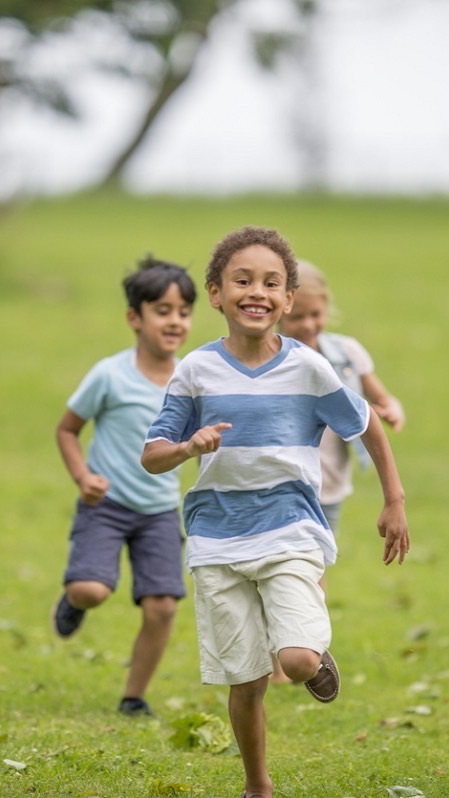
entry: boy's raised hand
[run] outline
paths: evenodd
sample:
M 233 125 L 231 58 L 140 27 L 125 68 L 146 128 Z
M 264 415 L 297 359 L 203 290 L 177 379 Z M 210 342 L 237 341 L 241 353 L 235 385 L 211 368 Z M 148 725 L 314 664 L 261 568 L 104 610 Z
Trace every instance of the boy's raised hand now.
M 194 434 L 188 442 L 185 450 L 188 457 L 193 457 L 217 451 L 221 444 L 222 436 L 222 432 L 228 429 L 232 428 L 232 424 L 224 422 L 216 423 L 218 424 L 203 427 Z
M 403 563 L 405 556 L 409 552 L 410 542 L 409 535 L 405 513 L 402 502 L 397 502 L 390 505 L 385 505 L 380 515 L 378 522 L 378 528 L 380 536 L 385 538 L 383 561 L 387 565 L 394 561 L 397 556 L 399 564 Z

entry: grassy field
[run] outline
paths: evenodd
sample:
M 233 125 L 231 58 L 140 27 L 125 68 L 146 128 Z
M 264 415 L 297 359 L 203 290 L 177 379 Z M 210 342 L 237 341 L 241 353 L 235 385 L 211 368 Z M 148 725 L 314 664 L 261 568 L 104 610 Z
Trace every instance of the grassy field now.
M 140 620 L 129 599 L 129 575 L 124 557 L 121 587 L 106 605 L 91 613 L 80 635 L 67 643 L 54 638 L 49 622 L 66 558 L 68 529 L 76 493 L 55 449 L 54 429 L 67 399 L 83 374 L 98 358 L 131 345 L 120 281 L 147 251 L 188 265 L 201 290 L 189 348 L 225 333 L 221 316 L 209 308 L 202 288 L 205 266 L 214 243 L 231 229 L 247 223 L 275 226 L 288 238 L 298 256 L 313 261 L 327 273 L 339 307 L 342 331 L 360 338 L 374 356 L 378 374 L 405 405 L 409 422 L 400 436 L 391 436 L 407 495 L 413 549 L 404 567 L 383 567 L 375 524 L 381 497 L 374 473 L 356 474 L 356 494 L 345 504 L 338 565 L 329 572 L 329 602 L 334 628 L 333 650 L 344 680 L 340 700 L 327 707 L 319 704 L 301 687 L 271 685 L 267 697 L 269 765 L 278 798 L 375 798 L 424 794 L 425 798 L 446 798 L 449 794 L 449 661 L 447 478 L 448 428 L 446 424 L 449 261 L 449 201 L 271 197 L 212 200 L 128 197 L 115 193 L 33 202 L 4 213 L 0 219 L 0 322 L 2 334 L 1 405 L 2 418 L 0 588 L 0 797 L 35 796 L 39 798 L 141 798 L 176 795 L 237 798 L 242 788 L 241 762 L 232 743 L 217 755 L 204 736 L 189 732 L 199 712 L 215 718 L 206 729 L 217 748 L 228 732 L 226 689 L 200 685 L 191 593 L 179 608 L 174 636 L 148 696 L 159 720 L 134 722 L 117 714 L 131 642 Z M 177 748 L 171 737 L 180 718 L 186 745 Z M 193 469 L 187 466 L 183 473 L 184 489 L 193 480 Z M 27 765 L 22 770 L 4 760 Z

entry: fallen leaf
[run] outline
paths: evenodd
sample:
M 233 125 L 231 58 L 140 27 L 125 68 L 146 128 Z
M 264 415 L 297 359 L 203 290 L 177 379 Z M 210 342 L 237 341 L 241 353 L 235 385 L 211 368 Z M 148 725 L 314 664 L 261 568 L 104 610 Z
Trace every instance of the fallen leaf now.
M 380 720 L 380 725 L 389 728 L 415 728 L 415 724 L 410 720 L 404 720 L 399 718 L 391 717 L 393 718 L 388 718 Z
M 428 682 L 420 681 L 422 682 L 416 682 L 410 685 L 408 689 L 409 692 L 414 693 L 424 692 L 428 690 L 429 690 L 429 686 Z
M 421 693 L 424 697 L 433 699 L 437 699 L 441 697 L 441 691 L 438 687 L 432 686 L 428 683 L 423 681 L 421 682 L 416 682 L 409 686 L 408 692 L 412 694 L 417 694 Z
M 199 712 L 177 718 L 172 724 L 175 731 L 171 736 L 170 740 L 175 747 L 189 749 L 198 746 L 205 750 L 215 753 L 220 753 L 229 747 L 232 741 L 230 730 L 227 724 L 217 716 Z
M 14 768 L 16 770 L 21 771 L 19 770 L 23 770 L 28 766 L 24 763 L 23 763 L 8 759 L 4 759 L 3 762 L 10 767 Z
M 413 627 L 407 631 L 407 638 L 414 641 L 417 640 L 421 640 L 429 636 L 432 630 L 432 623 L 426 623 Z
M 406 708 L 406 712 L 420 715 L 424 716 L 428 716 L 432 714 L 432 708 L 426 705 L 416 705 L 418 706 L 414 706 Z
M 168 699 L 167 699 L 165 703 L 168 708 L 174 711 L 179 711 L 183 709 L 185 705 L 185 699 L 182 697 L 178 697 L 174 696 Z

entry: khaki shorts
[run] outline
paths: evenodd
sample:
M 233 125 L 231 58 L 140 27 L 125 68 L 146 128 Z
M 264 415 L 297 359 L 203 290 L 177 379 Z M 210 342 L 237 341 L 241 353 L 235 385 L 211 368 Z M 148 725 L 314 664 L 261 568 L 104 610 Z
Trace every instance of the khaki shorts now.
M 303 552 L 287 552 L 253 561 L 221 565 L 197 566 L 193 570 L 202 682 L 208 684 L 239 684 L 255 680 L 272 672 L 271 652 L 276 653 L 287 647 L 304 647 L 321 654 L 330 646 L 331 628 L 323 591 L 318 583 L 324 572 L 322 549 Z

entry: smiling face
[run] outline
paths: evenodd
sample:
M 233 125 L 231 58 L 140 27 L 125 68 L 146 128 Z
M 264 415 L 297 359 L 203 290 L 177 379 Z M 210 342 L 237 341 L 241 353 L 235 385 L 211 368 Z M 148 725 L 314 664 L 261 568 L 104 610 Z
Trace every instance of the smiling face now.
M 141 303 L 140 314 L 132 308 L 128 308 L 128 322 L 137 334 L 140 346 L 144 347 L 148 353 L 159 359 L 165 359 L 172 356 L 185 341 L 191 327 L 192 305 L 186 302 L 182 296 L 177 283 L 171 283 L 163 295 L 157 300 L 151 302 L 145 301 Z
M 302 294 L 301 287 L 296 293 L 291 311 L 288 315 L 282 316 L 279 327 L 281 334 L 298 340 L 317 350 L 319 349 L 317 338 L 319 334 L 324 328 L 327 322 L 328 316 L 328 302 L 326 298 L 320 294 L 303 292 Z
M 208 288 L 210 302 L 213 307 L 222 309 L 229 326 L 230 335 L 237 333 L 247 336 L 262 336 L 271 331 L 283 313 L 288 313 L 292 303 L 294 290 L 287 291 L 287 272 L 281 257 L 264 245 L 252 245 L 234 253 L 221 273 L 221 284 L 209 283 Z

